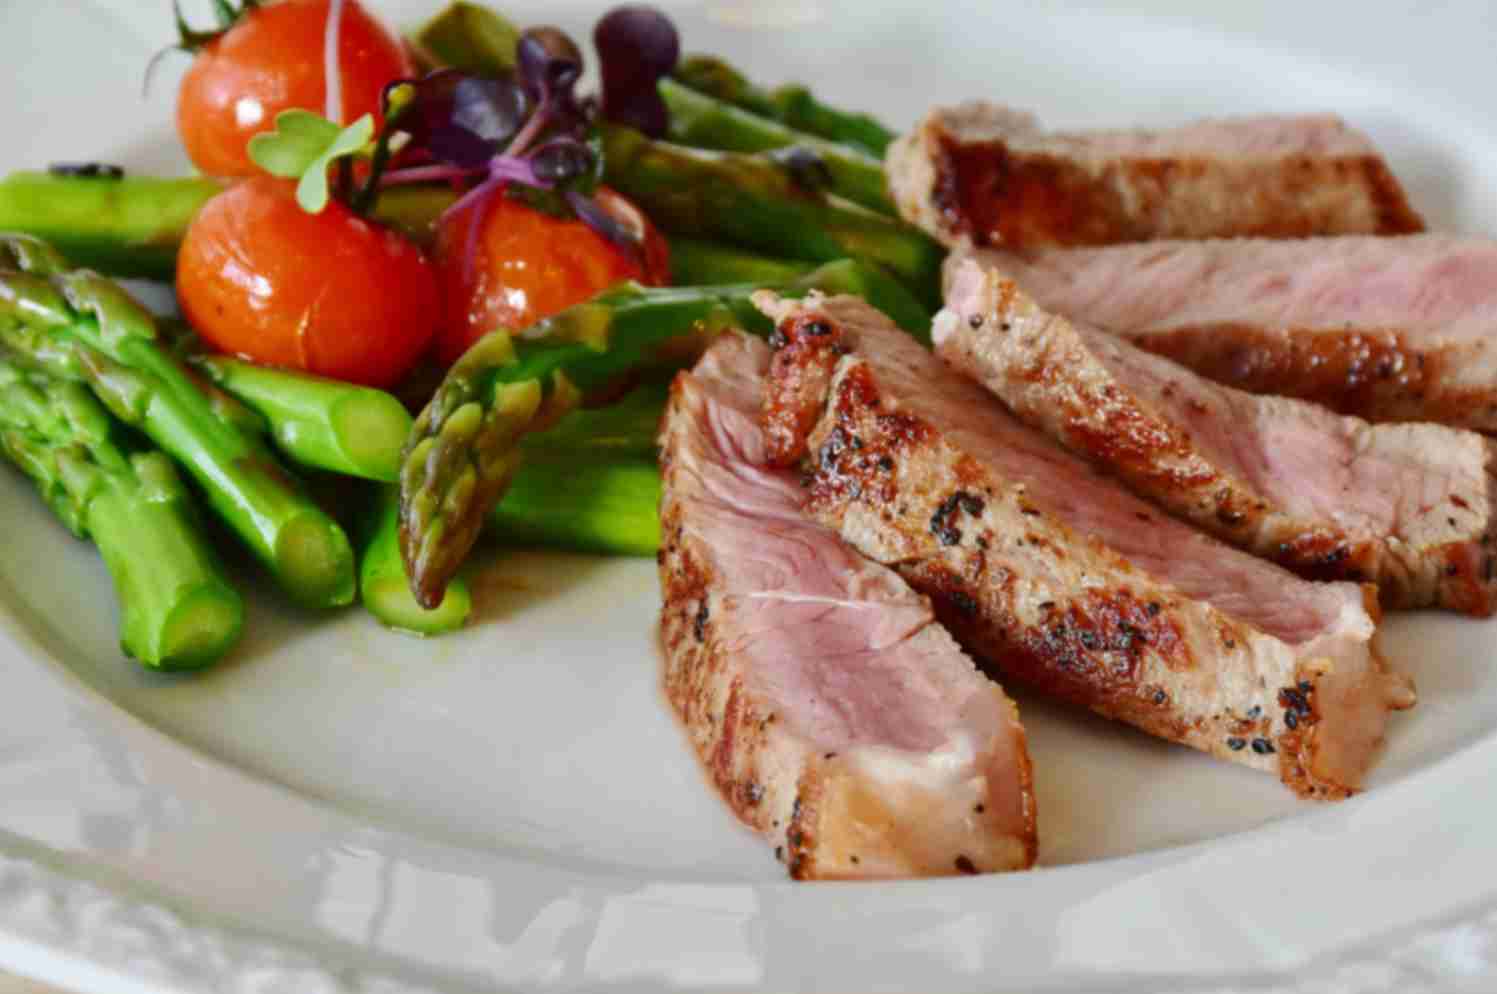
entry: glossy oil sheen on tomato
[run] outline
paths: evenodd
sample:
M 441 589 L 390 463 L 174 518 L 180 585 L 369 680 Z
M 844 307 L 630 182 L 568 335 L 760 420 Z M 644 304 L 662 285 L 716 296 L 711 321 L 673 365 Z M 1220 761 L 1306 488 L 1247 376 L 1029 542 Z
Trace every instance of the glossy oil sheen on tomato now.
M 433 269 L 413 244 L 394 232 L 362 219 L 335 201 L 317 216 L 304 212 L 295 201 L 292 183 L 261 177 L 242 183 L 211 200 L 192 223 L 179 256 L 177 287 L 182 311 L 201 336 L 218 349 L 260 361 L 378 387 L 394 385 L 427 347 L 440 319 L 441 302 Z
M 178 130 L 191 160 L 204 173 L 221 176 L 252 175 L 256 170 L 245 149 L 250 137 L 273 126 L 275 115 L 289 108 L 302 108 L 324 115 L 327 95 L 323 56 L 330 0 L 289 0 L 251 10 L 231 29 L 200 52 L 182 82 L 177 107 Z M 378 116 L 381 92 L 388 82 L 415 74 L 401 41 L 355 0 L 347 0 L 340 24 L 339 60 L 342 90 L 342 123 L 348 123 L 368 112 Z
M 456 360 L 478 337 L 498 328 L 518 330 L 592 296 L 615 283 L 630 279 L 659 286 L 668 281 L 668 251 L 664 239 L 634 206 L 614 192 L 600 188 L 595 199 L 643 239 L 642 264 L 578 220 L 558 218 L 501 195 L 484 205 L 464 210 L 444 223 L 438 235 L 437 257 L 448 320 L 439 335 L 439 358 L 448 363 Z

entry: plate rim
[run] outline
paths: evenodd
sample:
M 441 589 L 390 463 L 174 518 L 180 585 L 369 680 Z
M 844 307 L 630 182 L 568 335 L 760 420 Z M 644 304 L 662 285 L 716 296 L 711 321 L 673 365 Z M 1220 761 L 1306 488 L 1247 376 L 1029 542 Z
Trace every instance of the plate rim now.
M 269 986 L 296 983 L 299 989 L 389 994 L 432 991 L 421 971 L 376 964 L 372 969 L 235 920 L 208 921 L 214 913 L 184 908 L 140 881 L 116 876 L 109 863 L 0 831 L 0 961 L 46 982 L 70 984 L 86 981 L 89 990 L 201 992 L 241 988 L 250 977 Z M 1426 953 L 1430 947 L 1457 940 L 1480 952 L 1467 965 L 1484 975 L 1497 974 L 1497 884 L 1492 883 L 1483 898 L 1450 915 L 1426 917 L 1322 953 L 1304 964 L 1215 977 L 1135 974 L 1100 986 L 1065 986 L 1065 991 L 1154 990 L 1192 994 L 1247 989 L 1273 994 L 1333 990 L 1339 992 L 1398 990 L 1446 977 Z M 15 659 L 43 658 L 60 693 L 87 698 L 92 709 L 108 716 L 109 736 L 159 738 L 161 746 L 187 750 L 222 773 L 345 819 L 344 811 L 177 742 L 147 719 L 123 709 L 53 656 L 8 596 L 0 600 L 0 670 Z M 1497 789 L 1497 741 L 1487 734 L 1384 788 L 1412 789 L 1414 781 L 1435 775 L 1458 777 L 1471 790 Z M 1221 844 L 1213 840 L 1101 862 L 1145 867 L 1159 859 L 1191 855 Z M 1268 837 L 1288 827 L 1277 822 L 1233 834 L 1233 839 Z M 769 884 L 705 885 L 708 889 L 787 889 L 807 886 L 778 882 Z M 1097 864 L 1042 869 L 1038 874 L 1082 874 Z M 953 883 L 910 882 L 899 887 L 953 887 Z M 1187 4 L 1161 0 L 1158 7 L 1186 9 Z M 1321 818 L 1321 811 L 1291 820 L 1301 823 Z M 221 969 L 210 975 L 203 969 L 205 958 Z M 1481 10 L 1480 4 L 1457 4 L 1453 7 Z

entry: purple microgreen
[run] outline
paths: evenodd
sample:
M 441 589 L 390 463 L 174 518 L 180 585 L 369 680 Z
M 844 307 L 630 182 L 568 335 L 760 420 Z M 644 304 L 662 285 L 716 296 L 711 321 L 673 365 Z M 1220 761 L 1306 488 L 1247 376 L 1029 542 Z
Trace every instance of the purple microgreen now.
M 354 156 L 370 156 L 374 127 L 372 115 L 366 114 L 348 127 L 340 129 L 336 124 L 309 111 L 294 109 L 277 114 L 274 130 L 255 135 L 247 145 L 250 158 L 269 173 L 282 178 L 298 178 L 296 197 L 301 208 L 310 214 L 318 214 L 326 207 L 330 197 L 327 171 L 333 163 Z
M 784 148 L 772 150 L 766 154 L 785 169 L 794 183 L 808 192 L 823 192 L 832 186 L 833 180 L 829 165 L 817 152 L 804 146 L 789 146 Z
M 464 164 L 466 151 L 455 145 L 449 148 L 445 143 L 452 136 L 461 135 L 468 139 L 470 147 L 478 144 L 492 156 L 520 130 L 529 107 L 524 90 L 511 80 L 467 78 L 458 82 L 453 94 L 453 110 L 449 127 L 434 134 L 427 147 L 436 158 L 458 164 Z
M 438 162 L 465 168 L 480 168 L 503 148 L 525 121 L 530 108 L 525 92 L 513 79 L 489 79 L 470 76 L 455 70 L 441 70 L 417 80 L 402 81 L 386 91 L 387 117 L 391 94 L 406 93 L 405 104 L 399 114 L 399 129 L 411 135 L 411 146 L 423 150 Z
M 50 164 L 47 171 L 51 176 L 66 177 L 97 178 L 116 180 L 124 178 L 125 168 L 118 165 L 94 162 L 78 163 L 66 163 L 60 162 Z
M 511 183 L 539 190 L 545 190 L 549 185 L 536 174 L 530 162 L 524 158 L 505 156 L 497 156 L 487 165 L 484 180 L 466 193 L 442 213 L 442 219 L 445 220 L 460 213 L 494 194 L 501 192 Z
M 529 157 L 535 176 L 548 186 L 563 185 L 588 176 L 593 172 L 596 160 L 593 152 L 582 142 L 568 138 L 561 138 L 552 141 L 538 149 Z
M 482 173 L 483 169 L 464 168 L 442 164 L 424 164 L 424 165 L 404 167 L 383 173 L 377 185 L 381 188 L 402 185 L 441 182 L 459 182 L 474 178 Z
M 582 73 L 583 63 L 581 52 L 571 38 L 559 29 L 551 26 L 529 28 L 523 32 L 516 47 L 516 56 L 520 77 L 530 97 L 538 104 L 559 99 L 566 100 Z
M 680 55 L 679 36 L 671 19 L 654 7 L 639 5 L 617 7 L 600 19 L 595 28 L 593 38 L 600 62 L 602 81 L 602 111 L 606 119 L 635 128 L 652 137 L 664 136 L 668 123 L 668 111 L 658 91 L 658 82 L 674 70 Z

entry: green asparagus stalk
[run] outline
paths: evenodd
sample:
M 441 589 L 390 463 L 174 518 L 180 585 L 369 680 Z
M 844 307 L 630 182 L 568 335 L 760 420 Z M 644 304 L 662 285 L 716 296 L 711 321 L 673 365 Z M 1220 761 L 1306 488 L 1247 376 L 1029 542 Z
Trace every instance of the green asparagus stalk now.
M 476 75 L 498 76 L 514 70 L 516 63 L 515 52 L 520 33 L 511 23 L 496 12 L 480 4 L 455 0 L 417 31 L 413 39 L 417 52 L 434 67 L 451 67 Z
M 522 443 L 528 461 L 541 458 L 576 462 L 581 452 L 588 458 L 643 459 L 653 464 L 655 460 L 661 419 L 669 397 L 670 379 L 656 379 L 635 388 L 621 399 L 606 406 L 581 408 L 567 414 L 545 432 L 525 437 Z
M 169 280 L 174 276 L 177 251 L 193 218 L 202 206 L 223 188 L 216 181 L 200 178 L 129 177 L 122 179 L 54 175 L 19 171 L 0 180 L 0 231 L 26 234 L 53 243 L 70 260 L 111 276 Z M 456 200 L 449 188 L 410 186 L 384 190 L 376 203 L 373 217 L 425 245 L 432 240 L 436 218 Z
M 669 113 L 667 138 L 685 146 L 734 152 L 751 153 L 796 147 L 812 152 L 827 167 L 831 192 L 880 213 L 892 215 L 896 212 L 887 190 L 882 161 L 859 149 L 796 131 L 775 120 L 735 106 L 666 78 L 658 84 Z
M 194 525 L 190 499 L 168 458 L 156 451 L 132 451 L 122 442 L 111 418 L 82 384 L 62 382 L 22 369 L 9 360 L 0 360 L 0 449 L 32 478 L 48 503 L 74 534 L 95 542 L 112 577 L 120 607 L 122 650 L 145 666 L 166 670 L 193 668 L 214 662 L 235 643 L 242 627 L 243 602 L 224 577 L 211 550 Z
M 158 338 L 152 316 L 117 286 L 87 270 L 70 271 L 57 253 L 41 241 L 15 235 L 0 237 L 0 342 L 58 379 L 86 383 L 117 418 L 137 427 L 195 478 L 211 505 L 294 598 L 307 606 L 333 606 L 352 601 L 355 579 L 352 551 L 343 530 L 305 495 L 228 402 L 215 400 L 216 391 L 197 380 Z
M 650 556 L 658 549 L 660 482 L 656 463 L 658 431 L 669 393 L 669 383 L 655 382 L 638 387 L 616 404 L 570 412 L 548 431 L 526 437 L 521 445 L 526 457 L 506 492 L 489 516 L 487 534 L 510 545 L 535 545 L 613 556 Z
M 171 179 L 82 177 L 23 172 L 0 179 L 0 231 L 22 232 L 49 241 L 75 263 L 119 276 L 170 279 L 174 271 L 177 250 L 189 224 L 200 208 L 223 188 L 216 181 L 200 178 Z
M 939 272 L 945 251 L 924 233 L 900 221 L 830 196 L 799 188 L 787 169 L 758 155 L 704 151 L 650 139 L 631 129 L 605 126 L 605 181 L 635 201 L 664 230 L 677 235 L 726 241 L 785 258 L 821 262 L 852 256 L 880 264 L 901 278 L 931 307 L 939 303 Z
M 675 78 L 692 89 L 764 117 L 774 119 L 792 128 L 832 141 L 856 146 L 881 159 L 889 146 L 897 136 L 870 115 L 843 111 L 820 102 L 805 86 L 791 84 L 767 91 L 755 85 L 731 65 L 716 57 L 697 55 L 684 58 L 675 71 Z
M 471 612 L 471 593 L 465 581 L 457 576 L 449 583 L 439 604 L 428 610 L 414 600 L 401 556 L 399 539 L 398 488 L 391 486 L 381 488 L 360 562 L 360 594 L 365 607 L 381 623 L 393 629 L 424 636 L 441 634 L 462 628 Z
M 499 501 L 519 464 L 524 436 L 545 430 L 589 393 L 688 341 L 703 344 L 720 331 L 736 326 L 767 335 L 771 326 L 750 301 L 757 284 L 685 288 L 647 288 L 627 282 L 542 321 L 515 338 L 498 331 L 482 338 L 455 364 L 419 417 L 407 446 L 401 478 L 401 536 L 403 553 L 417 602 L 429 606 L 439 603 L 445 584 L 466 557 L 490 508 Z M 866 287 L 868 268 L 846 259 L 776 289 L 790 297 L 818 289 L 830 293 L 858 292 Z M 928 322 L 919 329 L 928 337 Z
M 568 413 L 550 432 L 525 438 L 526 460 L 500 503 L 489 516 L 485 533 L 496 541 L 512 546 L 538 546 L 614 556 L 649 556 L 658 548 L 659 475 L 656 466 L 656 438 L 668 393 L 668 383 L 649 383 L 632 391 L 616 405 Z M 401 557 L 398 536 L 398 487 L 381 488 L 360 563 L 360 594 L 367 609 L 386 627 L 422 635 L 436 635 L 461 628 L 471 612 L 471 592 L 461 576 L 453 577 L 438 608 L 427 610 L 415 602 Z
M 679 286 L 748 282 L 775 284 L 789 281 L 814 269 L 816 264 L 797 260 L 784 260 L 759 255 L 726 244 L 672 236 L 669 240 L 670 250 L 671 282 Z
M 538 546 L 611 556 L 653 556 L 659 546 L 660 473 L 653 459 L 637 456 L 597 455 L 581 449 L 572 460 L 554 456 L 528 457 L 488 519 L 488 533 L 507 545 Z
M 398 479 L 401 453 L 413 420 L 401 402 L 385 391 L 293 371 L 278 369 L 215 354 L 196 354 L 189 361 L 192 367 L 205 374 L 213 383 L 263 417 L 279 450 L 303 466 L 392 484 Z

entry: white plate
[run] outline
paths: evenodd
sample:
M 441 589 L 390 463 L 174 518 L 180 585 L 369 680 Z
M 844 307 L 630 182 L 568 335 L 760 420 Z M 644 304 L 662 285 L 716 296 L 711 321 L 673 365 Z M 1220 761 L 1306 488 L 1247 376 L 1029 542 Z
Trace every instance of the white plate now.
M 1475 989 L 1494 964 L 1489 909 L 1497 894 L 1491 823 L 1497 792 L 1497 627 L 1448 617 L 1402 616 L 1385 624 L 1384 649 L 1420 682 L 1421 705 L 1398 721 L 1369 793 L 1332 807 L 1294 802 L 1273 780 L 1021 697 L 1037 774 L 1044 869 L 1029 874 L 887 885 L 795 885 L 711 795 L 656 690 L 654 564 L 491 552 L 472 630 L 427 644 L 383 632 L 357 609 L 327 618 L 297 614 L 257 586 L 246 641 L 227 663 L 200 678 L 154 679 L 119 658 L 108 578 L 89 546 L 70 540 L 13 472 L 0 475 L 0 963 L 87 991 L 372 991 L 515 989 L 1032 990 L 1336 990 Z M 1180 0 L 1125 14 L 1094 5 L 831 4 L 820 0 L 717 0 L 678 11 L 689 49 L 720 51 L 766 80 L 807 78 L 829 98 L 907 125 L 927 103 L 991 94 L 1061 124 L 1162 123 L 1210 113 L 1333 108 L 1371 132 L 1435 227 L 1497 232 L 1497 113 L 1491 111 L 1493 18 L 1486 4 L 1237 4 L 1207 12 Z M 183 168 L 171 128 L 172 74 L 142 101 L 141 68 L 170 31 L 166 0 L 39 4 L 0 0 L 0 170 L 98 157 L 157 172 Z M 544 13 L 585 37 L 598 5 L 550 4 Z M 377 4 L 395 18 L 414 19 L 422 4 Z

